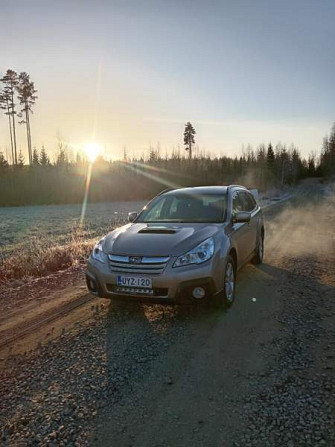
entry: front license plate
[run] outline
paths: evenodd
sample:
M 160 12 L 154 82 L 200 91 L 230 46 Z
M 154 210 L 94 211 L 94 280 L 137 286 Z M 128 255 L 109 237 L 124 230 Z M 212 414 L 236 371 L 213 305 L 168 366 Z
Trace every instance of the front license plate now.
M 151 278 L 136 277 L 126 276 L 117 276 L 117 286 L 127 287 L 131 287 L 152 288 L 152 282 Z

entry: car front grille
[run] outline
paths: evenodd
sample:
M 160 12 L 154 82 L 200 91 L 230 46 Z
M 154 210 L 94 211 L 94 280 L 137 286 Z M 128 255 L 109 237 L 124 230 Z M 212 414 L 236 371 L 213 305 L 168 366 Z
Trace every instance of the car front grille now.
M 129 256 L 112 255 L 108 255 L 110 268 L 113 273 L 117 273 L 138 274 L 158 275 L 162 273 L 164 269 L 170 258 L 168 257 L 151 257 Z

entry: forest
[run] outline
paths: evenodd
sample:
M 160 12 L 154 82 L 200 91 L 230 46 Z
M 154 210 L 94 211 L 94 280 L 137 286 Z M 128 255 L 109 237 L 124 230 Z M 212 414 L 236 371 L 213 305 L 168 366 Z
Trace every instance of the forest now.
M 183 186 L 241 184 L 263 190 L 284 185 L 293 185 L 303 178 L 310 177 L 330 176 L 335 174 L 335 126 L 333 126 L 330 136 L 324 139 L 320 157 L 311 156 L 307 159 L 302 158 L 298 150 L 293 146 L 289 149 L 278 143 L 274 148 L 271 143 L 266 146 L 261 145 L 255 150 L 249 147 L 238 157 L 216 157 L 200 153 L 191 158 L 179 150 L 162 157 L 159 148 L 150 148 L 148 157 L 128 158 L 125 151 L 123 160 L 113 161 L 106 161 L 102 156 L 98 157 L 92 167 L 92 176 L 89 194 L 89 202 L 138 200 L 150 198 L 165 188 Z M 83 199 L 89 162 L 78 154 L 75 160 L 70 159 L 66 146 L 60 144 L 57 158 L 52 163 L 44 147 L 39 153 L 35 148 L 32 155 L 32 164 L 27 165 L 19 161 L 17 165 L 9 165 L 2 152 L 0 155 L 0 206 L 80 203 Z

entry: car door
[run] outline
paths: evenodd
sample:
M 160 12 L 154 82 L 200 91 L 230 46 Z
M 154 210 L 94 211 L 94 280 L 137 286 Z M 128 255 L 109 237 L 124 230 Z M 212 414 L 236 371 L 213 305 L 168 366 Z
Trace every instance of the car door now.
M 250 246 L 250 242 L 249 223 L 239 223 L 233 222 L 233 237 L 237 252 L 238 266 L 244 263 L 247 259 L 249 255 Z M 233 219 L 237 212 L 241 211 L 245 211 L 245 204 L 243 199 L 242 190 L 238 190 L 233 193 L 232 200 L 232 215 Z
M 247 236 L 245 240 L 246 248 L 246 258 L 250 257 L 254 252 L 256 247 L 257 242 L 258 220 L 258 214 L 257 205 L 255 201 L 250 193 L 246 191 L 240 191 L 240 197 L 242 204 L 243 211 L 247 211 L 251 213 L 251 217 L 250 221 L 247 225 Z

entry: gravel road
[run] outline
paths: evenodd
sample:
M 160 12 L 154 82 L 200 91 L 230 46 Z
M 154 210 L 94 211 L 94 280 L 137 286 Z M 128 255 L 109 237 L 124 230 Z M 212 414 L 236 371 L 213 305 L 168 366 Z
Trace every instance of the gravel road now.
M 318 188 L 303 189 L 289 204 L 281 204 L 266 211 L 266 251 L 263 266 L 248 265 L 239 273 L 236 302 L 228 312 L 211 309 L 115 302 L 96 313 L 89 327 L 83 325 L 46 344 L 31 355 L 13 357 L 0 375 L 0 408 L 1 442 L 3 446 L 109 446 L 113 447 L 214 446 L 335 446 L 335 337 L 335 199 L 330 196 L 323 196 Z

